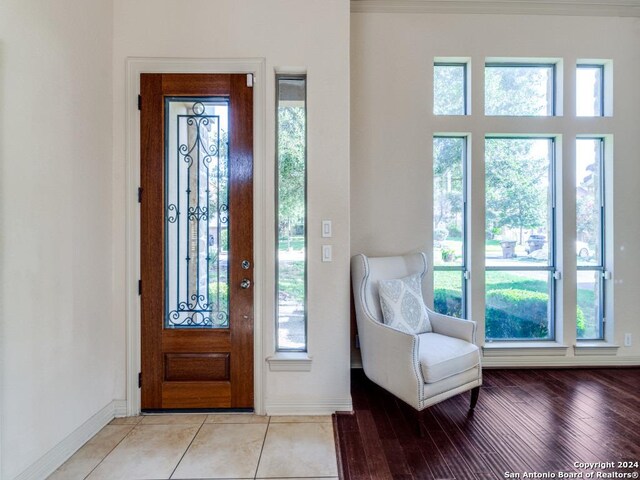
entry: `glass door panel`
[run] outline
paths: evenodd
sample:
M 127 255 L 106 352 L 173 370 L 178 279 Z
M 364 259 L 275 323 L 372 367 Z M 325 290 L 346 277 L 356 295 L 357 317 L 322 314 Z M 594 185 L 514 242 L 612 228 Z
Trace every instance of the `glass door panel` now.
M 165 101 L 165 170 L 166 244 L 165 248 L 166 304 L 165 328 L 229 328 L 228 288 L 228 247 L 229 243 L 228 188 L 229 181 L 228 154 L 228 102 L 223 98 L 201 98 L 167 97 Z

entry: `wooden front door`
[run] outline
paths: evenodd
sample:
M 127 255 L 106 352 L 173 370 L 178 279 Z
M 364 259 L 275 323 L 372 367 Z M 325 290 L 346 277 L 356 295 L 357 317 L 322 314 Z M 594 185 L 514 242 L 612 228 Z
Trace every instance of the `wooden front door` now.
M 253 136 L 252 89 L 245 74 L 141 74 L 141 85 L 141 324 L 141 359 L 142 410 L 212 408 L 253 408 Z

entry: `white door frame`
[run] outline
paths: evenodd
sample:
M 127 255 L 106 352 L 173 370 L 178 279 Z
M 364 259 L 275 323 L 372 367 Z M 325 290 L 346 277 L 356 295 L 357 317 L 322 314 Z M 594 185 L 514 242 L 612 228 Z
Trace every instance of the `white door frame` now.
M 137 97 L 140 92 L 140 73 L 250 73 L 254 75 L 253 117 L 254 185 L 254 275 L 256 279 L 254 291 L 254 409 L 257 414 L 264 414 L 264 406 L 262 325 L 265 311 L 264 305 L 265 295 L 264 286 L 269 284 L 265 279 L 266 251 L 266 207 L 267 203 L 265 183 L 265 116 L 266 70 L 264 58 L 229 59 L 135 58 L 128 58 L 126 62 L 125 123 L 126 135 L 126 277 L 125 281 L 126 297 L 126 391 L 127 415 L 132 416 L 141 412 L 141 399 L 138 378 L 141 366 L 141 319 L 140 298 L 137 291 L 140 274 L 140 210 L 137 198 L 140 176 L 140 118 L 137 106 Z

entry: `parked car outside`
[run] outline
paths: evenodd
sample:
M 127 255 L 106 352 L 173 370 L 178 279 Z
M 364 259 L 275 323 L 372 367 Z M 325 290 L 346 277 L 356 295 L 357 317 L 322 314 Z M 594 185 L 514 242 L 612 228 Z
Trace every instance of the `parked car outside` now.
M 531 234 L 527 240 L 525 250 L 528 255 L 535 251 L 541 249 L 545 246 L 546 240 L 546 236 L 538 234 Z

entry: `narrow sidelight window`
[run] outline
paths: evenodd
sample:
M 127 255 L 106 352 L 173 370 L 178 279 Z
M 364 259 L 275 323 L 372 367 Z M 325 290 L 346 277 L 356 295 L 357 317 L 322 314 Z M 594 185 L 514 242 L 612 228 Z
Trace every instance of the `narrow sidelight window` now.
M 434 311 L 466 319 L 466 271 L 467 267 L 466 240 L 467 211 L 466 206 L 467 191 L 466 172 L 466 156 L 467 142 L 465 137 L 435 136 L 433 140 L 433 257 L 434 279 Z
M 603 323 L 604 317 L 604 278 L 605 274 L 604 251 L 605 240 L 604 223 L 605 204 L 604 197 L 604 138 L 577 138 L 576 143 L 576 229 L 577 281 L 577 339 L 582 340 L 604 339 Z
M 306 75 L 276 75 L 276 255 L 276 350 L 281 351 L 307 351 L 307 231 L 306 168 Z

